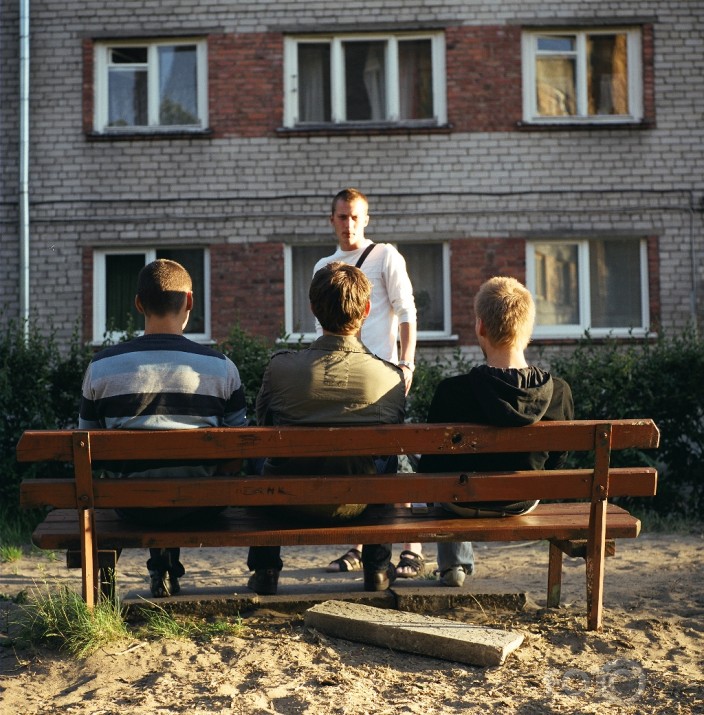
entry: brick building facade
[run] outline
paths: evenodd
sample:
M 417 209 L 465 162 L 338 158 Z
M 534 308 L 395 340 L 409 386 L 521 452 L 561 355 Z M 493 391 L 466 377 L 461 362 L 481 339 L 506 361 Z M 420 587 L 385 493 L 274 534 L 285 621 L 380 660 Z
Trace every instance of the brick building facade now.
M 117 3 L 32 0 L 30 21 L 29 148 L 29 265 L 20 265 L 22 184 L 17 179 L 20 160 L 20 3 L 4 0 L 1 44 L 0 285 L 4 321 L 20 317 L 21 276 L 28 275 L 30 313 L 67 340 L 78 323 L 84 340 L 100 343 L 109 327 L 119 327 L 125 315 L 112 313 L 132 288 L 123 276 L 154 255 L 169 255 L 191 261 L 199 277 L 195 296 L 204 308 L 193 326 L 196 339 L 221 340 L 234 323 L 265 337 L 311 332 L 303 296 L 313 262 L 334 249 L 328 218 L 330 199 L 339 188 L 356 185 L 371 197 L 369 237 L 396 242 L 408 260 L 421 310 L 421 351 L 474 345 L 472 296 L 483 279 L 505 273 L 527 282 L 540 301 L 536 345 L 568 345 L 585 331 L 636 337 L 660 328 L 704 327 L 704 6 L 691 2 L 454 1 L 393 3 L 371 0 L 348 3 L 344 13 L 328 3 L 215 1 L 198 5 L 179 0 Z

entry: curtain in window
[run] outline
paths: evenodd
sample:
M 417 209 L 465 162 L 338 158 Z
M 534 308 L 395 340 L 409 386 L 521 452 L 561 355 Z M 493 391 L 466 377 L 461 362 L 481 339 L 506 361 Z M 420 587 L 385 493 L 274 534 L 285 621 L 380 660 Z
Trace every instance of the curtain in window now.
M 628 113 L 628 96 L 627 37 L 624 33 L 616 35 L 593 35 L 588 38 L 587 49 L 588 81 L 588 111 L 590 115 L 615 115 Z
M 428 119 L 433 117 L 432 94 L 432 78 L 431 45 L 429 40 L 399 41 L 399 45 L 400 119 Z
M 130 126 L 147 126 L 148 119 L 147 70 L 143 69 L 114 68 L 109 71 L 108 80 L 108 125 L 113 127 Z
M 535 245 L 537 288 L 534 292 L 536 307 L 536 323 L 540 325 L 576 325 L 580 324 L 579 299 L 579 284 L 578 245 L 543 243 Z
M 144 330 L 144 318 L 137 310 L 134 303 L 137 287 L 137 277 L 140 270 L 145 264 L 145 257 L 143 253 L 137 254 L 119 254 L 109 255 L 105 257 L 106 291 L 106 307 L 105 324 L 108 331 L 126 331 L 130 329 Z
M 193 125 L 199 123 L 198 117 L 197 54 L 195 46 L 162 46 L 158 48 L 159 68 L 159 124 L 164 125 Z
M 331 120 L 330 94 L 330 49 L 329 44 L 309 44 L 305 43 L 298 46 L 298 82 L 299 104 L 299 122 L 327 122 Z
M 640 245 L 638 241 L 628 240 L 602 240 L 590 242 L 590 273 L 591 323 L 594 328 L 642 327 L 641 300 Z

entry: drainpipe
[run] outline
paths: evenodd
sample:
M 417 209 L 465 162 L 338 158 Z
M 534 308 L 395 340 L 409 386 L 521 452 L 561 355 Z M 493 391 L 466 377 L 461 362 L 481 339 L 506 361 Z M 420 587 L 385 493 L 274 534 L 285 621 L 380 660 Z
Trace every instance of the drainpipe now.
M 29 311 L 30 307 L 29 292 L 29 98 L 30 76 L 29 27 L 29 0 L 20 0 L 19 15 L 19 119 L 19 208 L 20 269 L 19 274 L 20 300 L 20 319 L 23 324 L 26 338 L 29 331 Z

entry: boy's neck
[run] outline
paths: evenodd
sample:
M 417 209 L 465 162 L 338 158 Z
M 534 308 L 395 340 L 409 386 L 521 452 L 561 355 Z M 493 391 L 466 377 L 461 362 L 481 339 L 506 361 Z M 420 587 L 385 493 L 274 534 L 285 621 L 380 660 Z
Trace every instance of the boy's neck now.
M 528 367 L 528 363 L 526 362 L 523 350 L 514 348 L 494 348 L 489 345 L 485 345 L 485 354 L 486 364 L 492 367 L 507 369 L 511 368 L 516 369 L 524 368 Z

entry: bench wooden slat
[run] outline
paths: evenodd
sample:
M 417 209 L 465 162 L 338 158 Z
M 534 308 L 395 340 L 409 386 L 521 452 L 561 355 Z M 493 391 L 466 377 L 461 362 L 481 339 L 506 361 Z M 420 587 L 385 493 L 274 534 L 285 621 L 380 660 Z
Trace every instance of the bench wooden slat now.
M 124 458 L 165 460 L 188 459 L 197 453 L 200 459 L 230 459 L 250 457 L 309 456 L 388 454 L 419 454 L 480 452 L 551 451 L 590 451 L 594 445 L 595 430 L 606 421 L 585 421 L 570 422 L 570 430 L 549 431 L 548 423 L 512 428 L 467 424 L 395 425 L 339 427 L 219 428 L 157 432 L 159 438 L 155 440 L 153 431 L 107 430 L 90 430 L 92 460 L 119 460 Z M 72 460 L 71 431 L 25 431 L 17 446 L 17 459 L 21 462 Z M 610 420 L 613 432 L 612 449 L 636 448 L 647 449 L 658 447 L 659 432 L 652 420 Z
M 520 501 L 548 496 L 552 499 L 590 499 L 592 470 L 579 470 L 516 472 L 512 473 L 430 474 L 401 474 L 395 479 L 383 478 L 379 475 L 358 475 L 247 477 L 183 479 L 165 479 L 93 480 L 93 496 L 95 508 L 154 506 L 168 507 L 183 506 L 210 506 L 345 503 L 365 503 L 371 496 L 376 503 L 492 501 Z M 75 481 L 66 478 L 57 480 L 46 479 L 26 480 L 21 484 L 21 506 L 26 507 L 54 506 L 58 508 L 69 508 L 77 506 Z M 652 496 L 656 493 L 657 473 L 654 468 L 615 468 L 610 471 L 609 496 Z
M 178 546 L 192 548 L 221 546 L 324 545 L 358 543 L 464 541 L 516 541 L 549 539 L 564 540 L 587 539 L 589 531 L 589 504 L 540 504 L 532 514 L 517 517 L 466 519 L 458 518 L 438 508 L 431 510 L 428 516 L 409 515 L 409 510 L 381 510 L 371 508 L 357 519 L 332 525 L 309 525 L 285 516 L 272 516 L 264 510 L 231 508 L 205 526 L 171 527 L 152 527 L 134 524 L 120 519 L 111 511 L 97 512 L 98 546 L 102 549 L 121 547 L 134 548 Z M 77 549 L 80 545 L 77 510 L 56 510 L 34 531 L 33 542 L 42 549 Z M 608 505 L 606 538 L 635 538 L 640 532 L 640 521 L 616 505 Z

